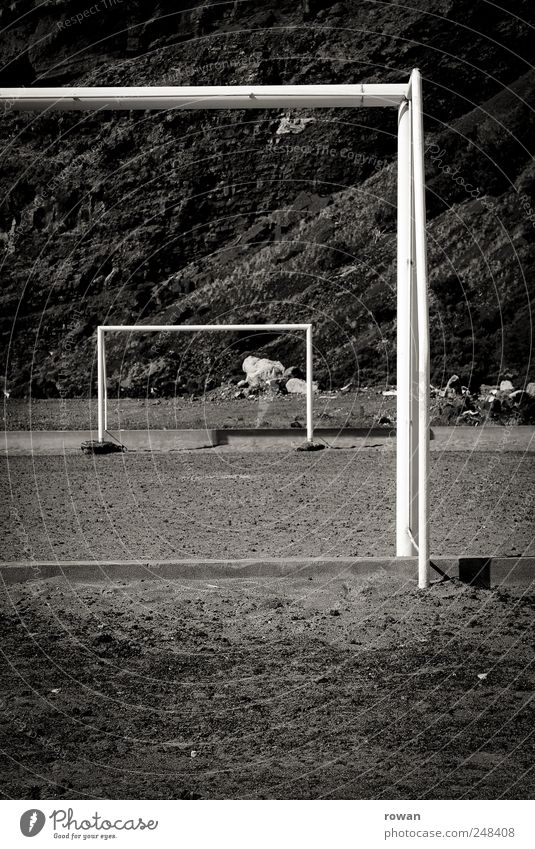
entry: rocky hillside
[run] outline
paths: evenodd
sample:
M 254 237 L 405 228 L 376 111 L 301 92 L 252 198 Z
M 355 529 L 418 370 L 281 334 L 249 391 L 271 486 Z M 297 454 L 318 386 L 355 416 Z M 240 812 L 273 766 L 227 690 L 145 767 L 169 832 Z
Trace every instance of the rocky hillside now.
M 349 381 L 378 384 L 395 382 L 396 116 L 394 110 L 336 110 L 311 113 L 270 111 L 4 115 L 1 125 L 0 247 L 2 254 L 1 328 L 7 390 L 15 396 L 87 395 L 95 386 L 95 327 L 100 323 L 181 323 L 311 321 L 315 324 L 315 371 L 322 387 Z M 414 0 L 410 7 L 372 0 L 202 3 L 64 0 L 22 1 L 2 7 L 1 85 L 69 85 L 389 82 L 404 80 L 415 65 L 422 69 L 425 84 L 433 384 L 442 386 L 454 371 L 469 386 L 512 378 L 518 388 L 535 378 L 531 355 L 535 219 L 535 168 L 530 152 L 534 135 L 533 6 L 528 0 L 514 0 L 506 11 L 485 0 Z M 200 335 L 109 340 L 110 388 L 128 394 L 194 392 L 238 375 L 243 357 L 252 352 L 280 360 L 286 365 L 304 365 L 303 339 L 290 336 Z

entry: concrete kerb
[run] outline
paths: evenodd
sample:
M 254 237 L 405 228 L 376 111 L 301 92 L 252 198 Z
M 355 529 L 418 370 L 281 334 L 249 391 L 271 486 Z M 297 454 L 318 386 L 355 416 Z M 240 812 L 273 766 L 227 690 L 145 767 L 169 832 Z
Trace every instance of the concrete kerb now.
M 206 429 L 124 430 L 109 431 L 109 438 L 124 445 L 128 451 L 169 452 L 212 448 L 225 451 L 249 451 L 276 450 L 282 448 L 296 448 L 303 442 L 304 431 L 300 429 Z M 474 428 L 475 427 L 435 427 L 431 429 L 431 451 L 481 451 L 535 453 L 535 426 Z M 12 455 L 58 455 L 80 453 L 81 442 L 96 439 L 96 431 L 34 431 L 4 431 L 4 441 L 0 448 L 0 453 Z M 327 448 L 344 449 L 376 448 L 394 452 L 396 445 L 396 430 L 389 428 L 372 427 L 368 428 L 317 428 L 314 433 L 315 440 L 324 443 Z
M 184 559 L 169 560 L 99 561 L 17 561 L 0 563 L 0 573 L 6 585 L 35 580 L 63 578 L 73 582 L 110 582 L 122 580 L 159 579 L 198 580 L 276 578 L 317 578 L 326 579 L 354 577 L 362 578 L 380 574 L 400 577 L 416 582 L 418 563 L 417 557 L 313 558 L 265 558 L 235 560 L 227 559 L 200 560 Z M 484 588 L 500 586 L 527 586 L 535 581 L 535 557 L 452 557 L 431 557 L 433 580 L 458 579 L 464 583 Z

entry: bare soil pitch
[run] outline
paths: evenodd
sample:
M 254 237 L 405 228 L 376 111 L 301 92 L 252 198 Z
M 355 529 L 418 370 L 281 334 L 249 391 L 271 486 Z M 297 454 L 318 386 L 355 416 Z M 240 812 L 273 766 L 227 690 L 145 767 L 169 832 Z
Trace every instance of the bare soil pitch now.
M 423 594 L 410 582 L 377 576 L 366 580 L 278 579 L 72 583 L 62 579 L 38 580 L 3 588 L 1 658 L 3 795 L 20 798 L 532 798 L 535 743 L 533 704 L 535 645 L 533 634 L 535 594 L 520 590 L 475 590 L 455 582 L 439 583 Z M 326 451 L 311 456 L 281 450 L 257 455 L 199 452 L 164 455 L 14 457 L 2 463 L 3 560 L 174 557 L 393 554 L 395 453 L 372 449 L 359 451 Z M 439 553 L 533 554 L 533 455 L 461 454 L 432 454 L 433 550 Z
M 1 560 L 56 560 L 251 557 L 394 555 L 395 530 L 395 451 L 371 448 L 301 454 L 292 449 L 256 453 L 197 451 L 152 455 L 130 454 L 99 456 L 14 456 L 0 463 L 0 505 L 4 518 Z M 535 554 L 534 525 L 535 493 L 532 485 L 535 455 L 456 452 L 431 454 L 431 525 L 432 555 L 508 555 Z
M 108 425 L 110 430 L 126 429 L 237 428 L 288 428 L 296 420 L 306 427 L 306 401 L 303 395 L 262 395 L 249 399 L 234 399 L 236 387 L 230 386 L 208 392 L 202 396 L 165 398 L 109 398 L 108 403 Z M 86 430 L 97 426 L 97 398 L 77 399 L 36 399 L 26 400 L 11 398 L 4 402 L 1 417 L 5 430 Z M 315 411 L 314 418 L 317 427 L 375 427 L 383 417 L 395 422 L 396 398 L 382 395 L 381 389 L 370 389 L 356 393 L 318 393 L 314 400 Z
M 395 579 L 375 578 L 361 581 L 233 580 L 195 583 L 146 581 L 91 585 L 46 580 L 11 587 L 5 596 L 2 618 L 2 704 L 3 795 L 23 798 L 533 798 L 534 594 L 477 590 L 452 582 L 436 584 L 425 594 Z

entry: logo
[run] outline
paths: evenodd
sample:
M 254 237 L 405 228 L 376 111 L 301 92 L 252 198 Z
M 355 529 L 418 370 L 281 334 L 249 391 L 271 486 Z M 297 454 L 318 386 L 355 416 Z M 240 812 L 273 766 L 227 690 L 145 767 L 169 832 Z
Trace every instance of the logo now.
M 20 819 L 20 828 L 23 835 L 27 837 L 32 837 L 38 834 L 42 829 L 46 820 L 44 813 L 37 809 L 30 809 L 23 813 Z

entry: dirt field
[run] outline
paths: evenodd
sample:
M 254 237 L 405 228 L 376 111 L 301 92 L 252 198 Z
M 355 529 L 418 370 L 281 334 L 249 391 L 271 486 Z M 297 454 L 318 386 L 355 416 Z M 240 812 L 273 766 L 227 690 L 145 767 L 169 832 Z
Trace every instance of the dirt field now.
M 305 454 L 283 450 L 255 453 L 195 451 L 176 454 L 39 457 L 14 456 L 0 463 L 0 504 L 4 518 L 1 560 L 46 559 L 128 559 L 188 557 L 311 556 L 364 556 L 394 553 L 395 523 L 395 458 L 393 450 L 372 449 L 339 450 Z M 431 504 L 432 508 L 432 554 L 535 555 L 534 526 L 534 455 L 445 452 L 432 454 Z
M 231 398 L 222 397 L 222 390 L 215 390 L 202 397 L 193 398 L 131 399 L 110 399 L 108 403 L 109 429 L 214 428 L 288 428 L 296 419 L 305 425 L 306 413 L 304 396 L 279 396 L 272 398 L 265 396 L 254 399 L 232 399 L 235 388 L 230 390 Z M 97 419 L 96 399 L 38 399 L 29 401 L 10 399 L 5 402 L 1 417 L 6 430 L 82 430 L 96 427 Z M 395 422 L 396 397 L 382 397 L 380 388 L 357 393 L 324 395 L 320 393 L 315 396 L 315 422 L 317 427 L 352 427 L 377 425 L 383 415 Z
M 18 798 L 534 798 L 534 627 L 535 594 L 519 590 L 475 590 L 453 581 L 435 584 L 427 594 L 396 578 L 280 579 L 75 583 L 53 578 L 4 587 L 2 601 L 2 703 L 3 795 Z M 370 449 L 302 454 L 278 451 L 254 455 L 197 451 L 178 454 L 45 457 L 14 457 L 2 463 L 3 560 L 117 558 L 393 554 L 394 533 L 394 453 Z M 533 554 L 533 455 L 459 454 L 432 454 L 433 551 L 437 553 Z
M 11 587 L 5 597 L 2 645 L 3 739 L 3 795 L 11 798 L 533 798 L 535 741 L 533 706 L 535 645 L 533 635 L 535 596 L 515 592 L 475 590 L 454 582 L 436 584 L 425 594 L 396 580 L 376 579 L 357 581 L 234 580 L 194 583 L 145 581 L 112 586 L 40 581 Z

